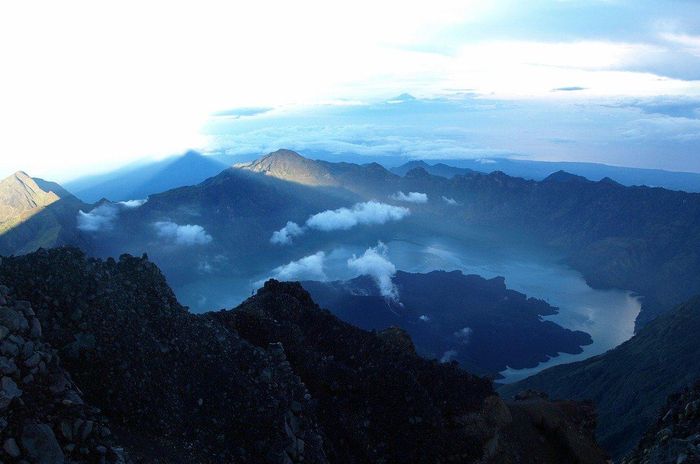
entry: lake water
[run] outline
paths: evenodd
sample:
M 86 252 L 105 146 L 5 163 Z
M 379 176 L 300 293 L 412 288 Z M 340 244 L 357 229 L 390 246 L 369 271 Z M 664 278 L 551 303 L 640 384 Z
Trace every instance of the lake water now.
M 412 238 L 408 240 L 400 239 L 387 240 L 388 256 L 398 270 L 423 273 L 435 270 L 459 270 L 466 274 L 476 274 L 486 278 L 501 276 L 505 277 L 507 287 L 523 293 L 530 297 L 539 298 L 560 309 L 558 314 L 544 317 L 564 327 L 589 333 L 593 340 L 593 344 L 583 347 L 583 353 L 575 355 L 563 353 L 532 368 L 516 370 L 507 369 L 501 373 L 505 378 L 503 382 L 514 382 L 553 365 L 581 360 L 608 351 L 633 336 L 635 319 L 641 307 L 639 298 L 624 290 L 596 290 L 588 286 L 580 273 L 558 262 L 556 258 L 532 250 L 523 252 L 523 247 L 506 248 L 502 242 L 496 245 L 477 240 L 454 240 L 430 237 Z M 234 307 L 258 288 L 265 279 L 274 275 L 272 271 L 251 278 L 233 278 L 222 276 L 212 276 L 192 282 L 176 290 L 179 297 L 195 311 Z M 328 280 L 345 280 L 357 276 L 347 267 L 347 261 L 353 254 L 360 255 L 369 247 L 377 244 L 363 240 L 362 245 L 337 246 L 325 251 L 324 272 Z M 317 275 L 306 275 L 302 272 L 294 278 L 301 280 L 319 280 Z
M 583 348 L 583 352 L 575 355 L 562 353 L 532 368 L 515 370 L 507 369 L 501 373 L 505 378 L 500 382 L 509 383 L 519 380 L 554 365 L 582 360 L 606 352 L 627 340 L 634 334 L 634 322 L 641 308 L 639 298 L 624 290 L 599 290 L 589 287 L 580 273 L 549 258 L 530 253 L 473 249 L 460 243 L 441 240 L 425 243 L 401 241 L 388 242 L 389 256 L 399 269 L 411 272 L 426 272 L 437 269 L 460 270 L 466 274 L 477 274 L 487 278 L 504 275 L 507 287 L 523 293 L 530 297 L 542 299 L 559 308 L 559 314 L 543 317 L 564 327 L 589 333 L 594 342 Z

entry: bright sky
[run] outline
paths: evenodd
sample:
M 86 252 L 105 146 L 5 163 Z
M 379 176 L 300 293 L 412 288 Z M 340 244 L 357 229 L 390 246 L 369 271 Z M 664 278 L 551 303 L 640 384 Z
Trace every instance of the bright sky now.
M 606 0 L 384 1 L 203 1 L 47 1 L 1 2 L 0 7 L 0 177 L 22 168 L 31 174 L 60 180 L 88 172 L 103 171 L 142 157 L 163 156 L 190 148 L 211 149 L 212 140 L 203 129 L 214 112 L 236 108 L 257 107 L 294 108 L 325 104 L 372 103 L 406 92 L 421 98 L 455 96 L 468 91 L 471 98 L 542 109 L 564 105 L 638 105 L 641 117 L 624 122 L 643 135 L 697 143 L 700 137 L 700 5 L 693 1 Z M 658 158 L 645 159 L 640 165 L 700 170 L 700 165 L 684 159 L 667 165 L 662 144 Z M 671 105 L 660 113 L 649 112 L 649 105 Z M 538 147 L 530 147 L 529 156 L 538 157 Z M 372 124 L 372 119 L 353 123 Z M 547 158 L 558 156 L 549 150 Z

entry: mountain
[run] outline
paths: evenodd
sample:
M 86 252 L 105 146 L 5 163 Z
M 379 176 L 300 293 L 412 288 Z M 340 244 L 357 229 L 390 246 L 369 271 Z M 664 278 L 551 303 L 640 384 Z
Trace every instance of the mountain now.
M 390 169 L 391 172 L 398 175 L 403 176 L 414 168 L 421 168 L 432 175 L 450 178 L 456 175 L 461 175 L 478 172 L 472 169 L 455 167 L 442 163 L 429 164 L 421 159 L 416 161 L 411 161 L 404 164 Z
M 193 268 L 211 269 L 213 260 L 227 259 L 228 265 L 219 267 L 219 275 L 206 275 L 208 281 L 255 269 L 258 274 L 317 252 L 351 244 L 367 246 L 385 237 L 448 237 L 460 240 L 480 234 L 487 249 L 537 249 L 542 254 L 554 255 L 584 275 L 589 284 L 597 288 L 615 288 L 633 291 L 644 297 L 638 327 L 700 291 L 700 194 L 645 187 L 626 187 L 610 180 L 590 181 L 559 171 L 543 181 L 526 180 L 497 172 L 489 174 L 469 173 L 448 178 L 432 175 L 418 166 L 400 177 L 375 163 L 363 165 L 310 160 L 288 150 L 281 150 L 248 165 L 231 168 L 198 184 L 151 195 L 149 201 L 140 207 L 123 210 L 111 220 L 114 227 L 82 234 L 87 252 L 99 256 L 150 252 L 179 290 L 203 285 L 203 274 L 187 272 Z M 271 235 L 291 221 L 302 225 L 312 215 L 370 200 L 410 209 L 410 214 L 400 222 L 385 223 L 379 227 L 351 227 L 323 234 L 308 234 L 293 247 L 281 247 L 270 243 Z M 158 225 L 203 227 L 210 238 L 201 247 L 178 248 L 160 238 Z M 41 241 L 41 233 L 22 233 L 5 252 L 14 253 L 33 249 Z M 192 228 L 170 230 L 173 234 L 193 232 Z
M 641 329 L 633 338 L 605 354 L 580 362 L 553 367 L 517 383 L 501 387 L 500 391 L 506 398 L 522 390 L 531 389 L 545 392 L 554 398 L 591 399 L 597 406 L 599 413 L 598 437 L 602 445 L 619 458 L 632 449 L 654 421 L 669 395 L 685 388 L 700 378 L 700 366 L 697 362 L 697 355 L 700 351 L 700 297 L 696 297 L 651 322 Z
M 475 373 L 495 375 L 509 366 L 515 369 L 533 367 L 561 352 L 581 353 L 581 345 L 591 344 L 589 334 L 567 330 L 552 322 L 543 321 L 541 317 L 557 313 L 557 309 L 540 300 L 528 298 L 523 294 L 506 288 L 503 277 L 487 280 L 475 275 L 464 275 L 458 271 L 451 272 L 437 271 L 421 274 L 398 271 L 392 280 L 399 298 L 395 301 L 381 295 L 373 279 L 363 276 L 347 281 L 325 282 L 303 281 L 302 285 L 321 306 L 329 309 L 342 320 L 368 330 L 382 330 L 396 325 L 406 330 L 413 340 L 419 354 L 429 359 L 457 360 L 465 369 Z
M 197 185 L 178 188 L 150 196 L 147 202 L 139 206 L 130 208 L 111 203 L 103 210 L 93 210 L 90 214 L 98 220 L 105 216 L 104 226 L 85 233 L 89 255 L 102 257 L 117 256 L 125 252 L 136 254 L 146 252 L 162 267 L 171 283 L 180 291 L 189 291 L 191 285 L 199 285 L 191 290 L 193 297 L 189 300 L 203 310 L 207 307 L 204 302 L 197 304 L 200 298 L 220 297 L 223 301 L 239 302 L 250 293 L 250 282 L 252 277 L 268 272 L 279 264 L 280 260 L 292 260 L 301 249 L 306 250 L 316 246 L 315 242 L 304 243 L 304 248 L 278 246 L 270 241 L 273 232 L 285 226 L 288 221 L 297 221 L 302 224 L 310 214 L 351 204 L 359 198 L 347 191 L 329 187 L 311 187 L 240 169 L 230 168 Z M 245 288 L 230 288 L 230 279 L 239 279 Z
M 36 179 L 20 171 L 0 181 L 0 253 L 21 253 L 35 250 L 40 247 L 49 247 L 71 243 L 76 244 L 80 243 L 75 227 L 77 211 L 86 206 L 58 184 L 40 179 Z
M 649 429 L 633 452 L 622 460 L 622 464 L 635 464 L 650 463 L 658 464 L 695 463 L 700 462 L 700 453 L 697 446 L 700 442 L 700 381 L 691 387 L 670 395 L 655 424 Z
M 154 162 L 133 164 L 108 173 L 80 178 L 67 183 L 66 187 L 84 201 L 92 203 L 104 198 L 114 201 L 124 201 L 148 198 L 149 195 L 184 186 L 197 184 L 208 178 L 216 175 L 229 166 L 212 157 L 203 155 L 194 151 L 189 151 L 184 154 Z
M 551 174 L 544 179 L 543 182 L 548 182 L 571 183 L 587 183 L 591 181 L 582 176 L 577 175 L 561 170 Z M 604 183 L 610 183 L 608 179 Z
M 454 159 L 440 160 L 441 163 L 457 168 L 468 169 L 488 174 L 497 171 L 501 171 L 511 176 L 540 181 L 558 171 L 566 171 L 586 178 L 593 181 L 599 181 L 606 177 L 610 178 L 626 186 L 638 186 L 661 187 L 668 189 L 690 192 L 700 192 L 700 173 L 668 171 L 659 169 L 651 169 L 614 166 L 598 163 L 568 162 L 539 161 L 518 159 L 498 158 L 482 158 L 478 159 Z
M 338 183 L 329 170 L 324 167 L 322 163 L 305 158 L 293 151 L 284 149 L 280 149 L 252 162 L 234 165 L 235 168 L 248 170 L 253 172 L 260 173 L 280 179 L 311 186 L 338 186 Z
M 400 178 L 377 163 L 372 163 L 360 165 L 351 163 L 333 163 L 325 161 L 308 159 L 291 150 L 281 149 L 250 163 L 236 164 L 234 168 L 260 173 L 282 180 L 310 186 L 321 186 L 342 188 L 358 194 L 371 196 L 379 192 L 386 194 L 390 193 L 390 185 L 398 182 Z
M 7 425 L 0 430 L 2 460 L 27 456 L 35 462 L 86 462 L 94 456 L 106 455 L 103 462 L 185 463 L 253 462 L 282 463 L 455 462 L 514 463 L 605 462 L 605 457 L 591 437 L 595 416 L 588 403 L 554 402 L 532 397 L 506 404 L 493 392 L 490 382 L 459 369 L 456 364 L 441 364 L 418 357 L 407 334 L 397 329 L 370 333 L 346 324 L 317 306 L 299 284 L 271 281 L 235 310 L 193 315 L 180 306 L 157 267 L 146 259 L 124 255 L 118 260 L 87 259 L 78 249 L 60 248 L 0 260 L 0 295 L 10 307 L 0 310 L 0 331 L 12 325 L 12 334 L 0 344 L 5 370 L 0 397 Z M 23 379 L 6 368 L 22 359 L 22 371 L 39 364 L 34 379 Z M 40 399 L 56 405 L 51 415 L 42 415 Z M 49 400 L 40 396 L 51 380 Z M 85 421 L 76 416 L 84 409 L 91 414 Z M 42 365 L 58 376 L 45 377 Z M 31 349 L 43 350 L 27 358 Z

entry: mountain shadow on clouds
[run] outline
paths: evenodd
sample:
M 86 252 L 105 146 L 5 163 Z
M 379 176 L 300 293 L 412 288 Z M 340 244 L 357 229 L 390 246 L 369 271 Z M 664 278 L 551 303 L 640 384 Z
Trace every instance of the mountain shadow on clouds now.
M 208 178 L 216 175 L 229 166 L 215 158 L 203 155 L 194 151 L 189 151 L 182 155 L 144 164 L 140 163 L 134 164 L 103 174 L 87 176 L 66 183 L 66 187 L 83 200 L 89 202 L 95 202 L 102 198 L 107 198 L 113 201 L 123 201 L 147 198 L 149 195 L 184 186 L 197 184 Z

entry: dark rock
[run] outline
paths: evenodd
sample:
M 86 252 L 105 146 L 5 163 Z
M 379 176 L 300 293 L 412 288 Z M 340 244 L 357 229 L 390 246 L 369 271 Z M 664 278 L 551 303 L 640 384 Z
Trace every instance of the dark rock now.
M 60 446 L 50 426 L 46 424 L 28 424 L 23 427 L 21 439 L 22 446 L 30 457 L 42 464 L 64 464 L 65 458 Z
M 14 438 L 7 438 L 3 444 L 3 449 L 10 457 L 16 458 L 20 456 L 21 452 Z
M 13 379 L 4 375 L 0 381 L 0 409 L 3 409 L 10 405 L 13 399 L 20 397 L 22 394 L 22 390 L 19 389 Z

